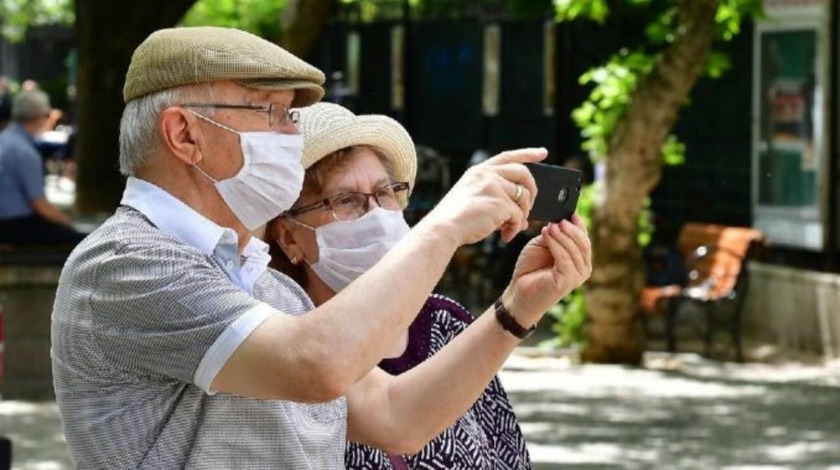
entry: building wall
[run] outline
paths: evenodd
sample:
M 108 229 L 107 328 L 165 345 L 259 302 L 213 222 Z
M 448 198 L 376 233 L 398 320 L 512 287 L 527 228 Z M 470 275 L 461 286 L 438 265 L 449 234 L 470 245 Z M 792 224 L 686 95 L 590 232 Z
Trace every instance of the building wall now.
M 840 311 L 837 307 L 840 303 L 840 274 L 822 273 L 760 263 L 751 263 L 749 267 L 750 273 L 750 286 L 744 309 L 744 329 L 749 336 L 789 350 L 820 354 L 829 359 L 840 358 Z

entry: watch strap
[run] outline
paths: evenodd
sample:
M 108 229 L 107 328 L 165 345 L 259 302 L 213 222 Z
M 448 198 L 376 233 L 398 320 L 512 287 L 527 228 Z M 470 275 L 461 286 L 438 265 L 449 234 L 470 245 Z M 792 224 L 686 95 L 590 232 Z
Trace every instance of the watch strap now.
M 517 338 L 524 339 L 531 335 L 536 329 L 536 324 L 528 328 L 526 328 L 520 325 L 504 305 L 500 297 L 494 304 L 495 315 L 502 328 L 517 337 Z

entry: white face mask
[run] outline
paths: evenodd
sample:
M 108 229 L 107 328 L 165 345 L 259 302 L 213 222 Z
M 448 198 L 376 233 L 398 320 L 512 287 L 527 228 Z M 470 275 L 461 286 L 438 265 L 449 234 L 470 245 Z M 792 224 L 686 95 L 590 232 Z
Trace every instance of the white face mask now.
M 197 117 L 238 135 L 243 155 L 243 165 L 240 171 L 232 177 L 221 181 L 215 179 L 195 164 L 196 169 L 213 182 L 217 190 L 230 209 L 248 230 L 255 230 L 291 207 L 298 198 L 302 189 L 305 170 L 301 163 L 303 148 L 303 137 L 298 134 L 281 134 L 273 131 L 255 132 L 238 132 L 199 114 L 193 112 Z
M 401 211 L 392 211 L 377 207 L 361 217 L 351 221 L 337 221 L 315 228 L 292 219 L 295 223 L 314 230 L 319 251 L 319 261 L 310 265 L 318 277 L 335 292 L 339 292 L 375 264 L 410 231 Z

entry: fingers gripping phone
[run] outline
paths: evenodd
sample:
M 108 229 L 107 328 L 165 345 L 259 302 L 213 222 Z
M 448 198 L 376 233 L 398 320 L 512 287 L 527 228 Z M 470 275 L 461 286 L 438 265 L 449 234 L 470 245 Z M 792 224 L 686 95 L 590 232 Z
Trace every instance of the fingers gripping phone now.
M 529 216 L 529 220 L 549 222 L 559 222 L 564 219 L 568 220 L 575 212 L 580 194 L 582 182 L 582 173 L 574 169 L 564 167 L 535 163 L 537 164 L 524 164 L 530 171 L 535 180 L 538 191 L 536 199 Z

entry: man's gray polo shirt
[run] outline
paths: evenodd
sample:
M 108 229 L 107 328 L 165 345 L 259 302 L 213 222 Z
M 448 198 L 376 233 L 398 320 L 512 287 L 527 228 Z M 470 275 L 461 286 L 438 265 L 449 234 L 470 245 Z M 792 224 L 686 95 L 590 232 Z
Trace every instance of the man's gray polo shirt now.
M 292 280 L 270 269 L 254 270 L 247 259 L 241 266 L 229 232 L 216 226 L 159 188 L 131 178 L 123 202 L 143 207 L 144 213 L 126 205 L 76 248 L 62 271 L 53 314 L 52 343 L 54 382 L 66 438 L 76 465 L 80 468 L 207 469 L 341 469 L 346 435 L 346 400 L 310 405 L 284 401 L 249 399 L 208 389 L 212 379 L 233 351 L 262 321 L 274 314 L 303 314 L 313 307 L 305 293 Z M 208 244 L 208 236 L 217 240 Z

